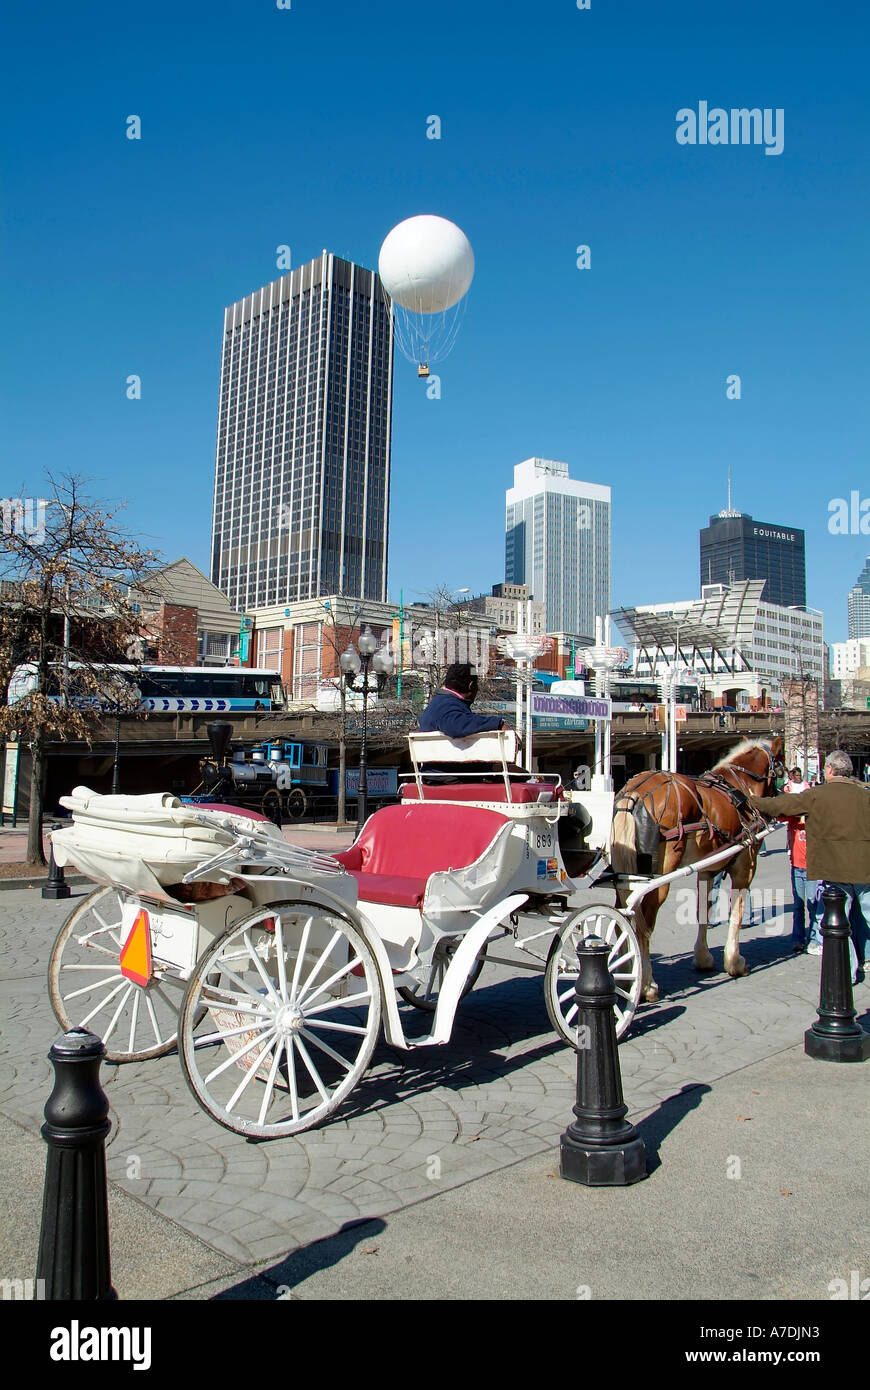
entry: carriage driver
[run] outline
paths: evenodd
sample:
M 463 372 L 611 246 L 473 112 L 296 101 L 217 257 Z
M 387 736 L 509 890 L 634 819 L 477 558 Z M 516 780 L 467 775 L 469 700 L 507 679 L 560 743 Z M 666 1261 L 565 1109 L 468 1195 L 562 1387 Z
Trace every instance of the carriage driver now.
M 497 716 L 476 715 L 470 708 L 478 693 L 479 683 L 475 668 L 467 663 L 454 663 L 447 668 L 443 686 L 432 698 L 420 716 L 418 726 L 421 732 L 440 732 L 451 738 L 461 738 L 484 732 L 503 729 L 504 721 Z M 422 772 L 439 774 L 433 779 L 424 779 L 440 783 L 455 782 L 463 779 L 456 776 L 456 765 L 431 762 L 422 765 Z M 488 782 L 494 773 L 494 764 L 482 763 L 463 763 L 462 772 L 466 778 L 472 775 Z
M 496 716 L 489 717 L 475 714 L 469 709 L 478 695 L 479 683 L 474 667 L 467 663 L 456 663 L 447 668 L 443 687 L 432 698 L 419 718 L 419 729 L 424 732 L 440 732 L 452 738 L 460 738 L 487 731 L 500 730 L 505 726 L 503 720 Z

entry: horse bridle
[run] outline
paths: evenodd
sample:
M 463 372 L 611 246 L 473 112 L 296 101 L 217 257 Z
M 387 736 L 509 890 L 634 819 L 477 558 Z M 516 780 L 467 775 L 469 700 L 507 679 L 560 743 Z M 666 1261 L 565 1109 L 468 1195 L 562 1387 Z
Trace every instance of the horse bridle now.
M 727 762 L 720 772 L 715 771 L 701 776 L 698 780 L 709 784 L 713 778 L 734 790 L 738 790 L 746 798 L 759 793 L 748 791 L 743 783 L 739 782 L 737 788 L 732 787 L 721 774 L 726 768 L 732 772 L 741 774 L 755 782 L 759 780 L 759 775 L 737 764 Z M 775 791 L 775 779 L 777 767 L 782 767 L 781 759 L 775 759 L 770 749 L 760 742 L 757 746 L 768 756 L 768 767 L 762 780 L 764 786 L 772 784 Z

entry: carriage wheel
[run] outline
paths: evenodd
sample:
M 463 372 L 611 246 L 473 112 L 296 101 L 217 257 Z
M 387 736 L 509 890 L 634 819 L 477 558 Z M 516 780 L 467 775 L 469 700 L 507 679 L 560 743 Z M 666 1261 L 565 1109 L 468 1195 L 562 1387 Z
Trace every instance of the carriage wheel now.
M 314 902 L 283 901 L 268 904 L 232 927 L 204 953 L 193 972 L 182 1007 L 179 1031 L 179 1050 L 186 1079 L 199 1104 L 224 1127 L 253 1139 L 293 1135 L 318 1123 L 338 1107 L 364 1073 L 379 1035 L 381 1012 L 380 982 L 374 957 L 360 929 L 350 919 Z M 204 1006 L 208 1016 L 197 1035 L 197 1014 Z
M 264 794 L 261 801 L 261 809 L 264 815 L 265 815 L 276 824 L 280 826 L 282 818 L 282 804 L 281 797 L 278 791 L 274 789 L 269 789 Z
M 100 1036 L 106 1047 L 106 1060 L 117 1063 L 146 1060 L 166 1054 L 175 1045 L 179 1010 L 186 982 L 174 968 L 155 966 L 147 986 L 139 986 L 121 974 L 120 953 L 123 945 L 122 896 L 116 889 L 105 887 L 94 892 L 78 904 L 61 929 L 51 953 L 48 969 L 49 994 L 55 1015 L 63 1028 L 86 1027 Z
M 574 992 L 578 976 L 577 946 L 585 936 L 595 935 L 610 945 L 608 964 L 617 992 L 615 1011 L 617 1038 L 621 1038 L 629 1028 L 641 994 L 642 966 L 640 948 L 627 915 L 609 906 L 596 904 L 585 907 L 568 917 L 560 928 L 551 945 L 545 970 L 545 1002 L 550 1019 L 558 1035 L 571 1046 L 577 1047 L 577 1006 Z
M 301 819 L 304 815 L 308 806 L 307 798 L 305 793 L 301 788 L 295 787 L 288 793 L 286 802 L 288 815 L 291 819 L 296 820 Z
M 460 937 L 446 937 L 439 940 L 435 947 L 427 977 L 424 983 L 413 986 L 399 986 L 396 991 L 406 1002 L 424 1011 L 435 1012 L 444 978 L 453 956 L 461 942 Z M 486 944 L 477 957 L 467 978 L 459 998 L 464 998 L 474 986 L 483 968 L 486 958 Z

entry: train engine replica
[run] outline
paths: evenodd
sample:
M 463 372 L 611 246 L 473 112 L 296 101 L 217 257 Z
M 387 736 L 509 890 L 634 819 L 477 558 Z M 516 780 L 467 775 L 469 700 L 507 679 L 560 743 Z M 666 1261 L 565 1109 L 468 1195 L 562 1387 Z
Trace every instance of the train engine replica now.
M 194 804 L 224 804 L 260 810 L 279 826 L 285 818 L 295 820 L 305 816 L 314 793 L 327 791 L 328 775 L 328 745 L 288 741 L 265 742 L 249 747 L 230 747 L 232 725 L 217 721 L 206 726 L 213 755 L 200 761 L 201 783 L 196 793 L 182 800 Z

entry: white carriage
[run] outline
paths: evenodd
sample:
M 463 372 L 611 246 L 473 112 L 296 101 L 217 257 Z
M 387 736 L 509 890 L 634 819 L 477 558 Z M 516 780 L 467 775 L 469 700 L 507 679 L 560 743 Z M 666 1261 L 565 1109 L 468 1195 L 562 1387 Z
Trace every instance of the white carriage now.
M 172 796 L 112 797 L 78 789 L 65 800 L 74 822 L 53 836 L 56 861 L 74 864 L 103 886 L 75 908 L 55 943 L 48 972 L 52 1005 L 62 1026 L 89 1026 L 104 1039 L 110 1061 L 136 1061 L 163 1054 L 177 1044 L 185 1076 L 200 1105 L 227 1128 L 256 1139 L 292 1134 L 319 1122 L 339 1106 L 363 1074 L 382 1028 L 389 1043 L 403 1049 L 447 1042 L 459 1002 L 479 977 L 492 941 L 508 936 L 544 975 L 546 1008 L 562 1040 L 575 1044 L 576 943 L 590 932 L 607 939 L 617 994 L 617 1033 L 627 1030 L 641 992 L 641 957 L 628 917 L 609 906 L 571 910 L 569 899 L 575 890 L 559 847 L 559 828 L 572 813 L 558 778 L 521 779 L 507 769 L 516 756 L 516 736 L 508 730 L 456 741 L 434 733 L 409 736 L 415 777 L 403 787 L 401 803 L 373 813 L 350 849 L 331 856 L 289 845 L 272 823 L 228 808 L 183 806 Z M 610 793 L 582 793 L 581 860 L 590 864 L 605 854 L 613 802 Z M 405 1035 L 402 1002 L 431 1013 L 431 1029 L 424 1037 Z M 420 763 L 457 764 L 456 781 L 437 784 L 421 773 Z M 460 769 L 468 761 L 501 765 L 501 778 L 487 782 Z

